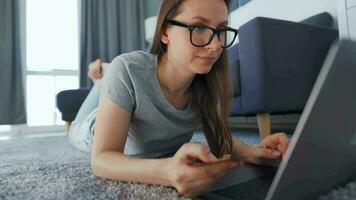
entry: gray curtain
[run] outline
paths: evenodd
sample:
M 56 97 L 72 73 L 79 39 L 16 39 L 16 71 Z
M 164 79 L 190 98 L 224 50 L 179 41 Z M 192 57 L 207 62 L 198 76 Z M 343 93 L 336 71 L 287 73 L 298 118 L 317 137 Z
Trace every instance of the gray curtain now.
M 87 76 L 87 67 L 89 63 L 98 58 L 99 58 L 105 62 L 111 62 L 113 58 L 114 58 L 122 53 L 124 53 L 136 50 L 145 50 L 144 25 L 144 20 L 146 16 L 145 9 L 145 0 L 81 0 L 81 16 L 80 61 L 80 86 L 83 87 L 91 86 L 93 84 Z
M 251 0 L 231 0 L 230 3 L 230 11 L 232 11 L 236 9 L 241 6 L 242 6 Z
M 20 40 L 20 15 L 19 0 L 0 0 L 0 125 L 18 124 L 26 123 L 26 114 L 23 83 L 22 66 L 22 57 Z
M 239 0 L 239 6 L 242 6 L 248 2 L 252 0 Z

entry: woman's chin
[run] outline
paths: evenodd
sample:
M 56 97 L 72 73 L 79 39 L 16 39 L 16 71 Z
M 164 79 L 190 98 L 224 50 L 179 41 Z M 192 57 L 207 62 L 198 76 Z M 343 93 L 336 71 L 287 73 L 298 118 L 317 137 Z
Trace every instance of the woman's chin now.
M 213 66 L 200 66 L 196 68 L 196 73 L 199 74 L 206 74 L 210 72 L 212 67 Z

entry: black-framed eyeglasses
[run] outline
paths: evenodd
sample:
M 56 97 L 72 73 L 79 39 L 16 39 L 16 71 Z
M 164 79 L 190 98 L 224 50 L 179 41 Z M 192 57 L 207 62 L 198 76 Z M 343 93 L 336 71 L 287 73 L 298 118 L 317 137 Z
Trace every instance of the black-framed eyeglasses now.
M 189 25 L 173 20 L 166 20 L 165 23 L 172 25 L 188 28 L 190 32 L 190 41 L 193 46 L 198 47 L 203 47 L 209 45 L 213 39 L 215 35 L 217 35 L 220 43 L 221 48 L 227 48 L 231 46 L 234 42 L 238 33 L 238 30 L 230 27 L 223 28 L 219 28 L 215 29 L 204 25 Z

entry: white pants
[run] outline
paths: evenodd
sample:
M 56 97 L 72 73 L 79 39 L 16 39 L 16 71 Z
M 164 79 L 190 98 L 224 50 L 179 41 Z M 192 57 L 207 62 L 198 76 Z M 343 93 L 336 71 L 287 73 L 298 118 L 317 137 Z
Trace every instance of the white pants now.
M 94 109 L 88 116 L 85 120 L 80 122 L 81 123 L 75 123 L 73 122 L 69 130 L 68 136 L 69 140 L 69 141 L 73 146 L 79 150 L 87 152 L 90 152 L 91 150 L 92 145 L 95 126 L 96 115 L 97 109 Z
M 84 101 L 77 114 L 75 119 L 72 123 L 69 130 L 68 135 L 69 142 L 76 148 L 82 151 L 90 152 L 91 150 L 93 139 L 97 109 L 98 104 L 100 95 L 100 81 L 95 81 L 94 85 L 88 95 Z

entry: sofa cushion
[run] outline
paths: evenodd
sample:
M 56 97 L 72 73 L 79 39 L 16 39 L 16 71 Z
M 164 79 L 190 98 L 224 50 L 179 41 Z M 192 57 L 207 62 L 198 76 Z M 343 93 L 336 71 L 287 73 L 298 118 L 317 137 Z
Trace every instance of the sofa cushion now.
M 240 70 L 240 81 L 243 113 L 256 113 L 260 112 L 279 113 L 286 113 L 301 112 L 309 95 L 316 78 L 328 52 L 331 44 L 337 38 L 338 34 L 336 30 L 329 28 L 300 23 L 260 17 L 252 20 L 240 27 L 239 40 L 240 50 L 239 55 L 241 67 Z
M 239 73 L 240 68 L 239 51 L 239 44 L 236 44 L 227 50 L 228 60 L 229 69 L 230 77 L 232 81 L 233 92 L 233 96 L 239 96 L 240 94 L 240 71 Z
M 61 113 L 62 115 L 62 120 L 70 122 L 74 120 L 78 111 L 80 108 L 83 102 L 90 91 L 90 87 L 86 88 L 84 88 L 73 90 L 66 90 L 59 92 L 56 96 L 56 101 L 57 107 Z
M 332 28 L 333 24 L 333 18 L 329 13 L 325 12 L 318 14 L 310 17 L 301 21 L 301 23 L 313 25 L 326 27 L 331 28 Z
M 245 115 L 246 114 L 242 112 L 242 101 L 241 103 L 242 99 L 241 96 L 237 96 L 233 97 L 231 104 L 230 115 L 233 116 L 241 116 L 243 115 L 248 116 L 246 115 Z

